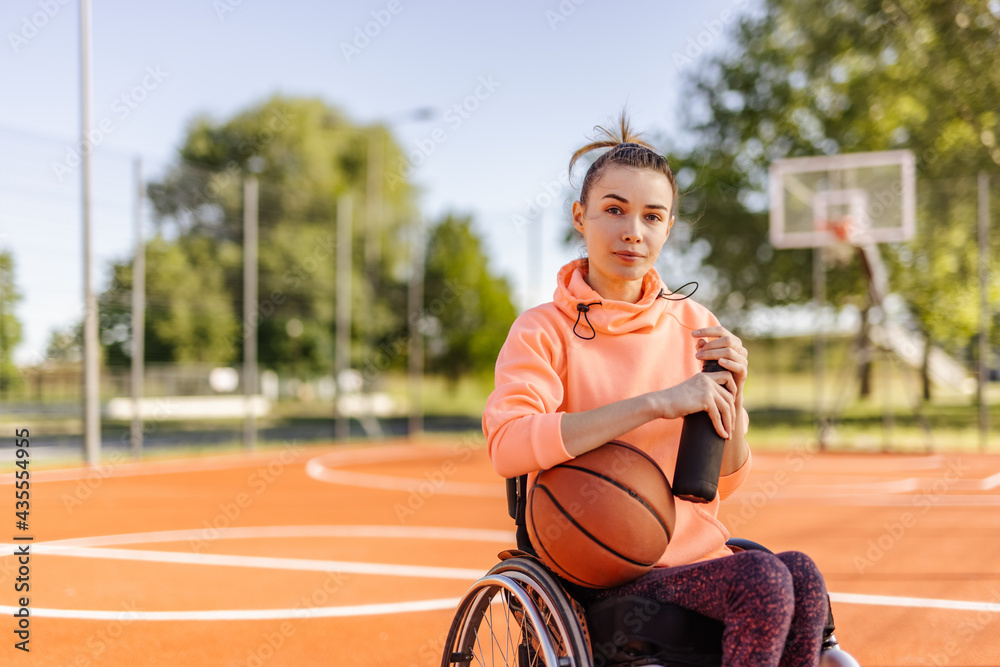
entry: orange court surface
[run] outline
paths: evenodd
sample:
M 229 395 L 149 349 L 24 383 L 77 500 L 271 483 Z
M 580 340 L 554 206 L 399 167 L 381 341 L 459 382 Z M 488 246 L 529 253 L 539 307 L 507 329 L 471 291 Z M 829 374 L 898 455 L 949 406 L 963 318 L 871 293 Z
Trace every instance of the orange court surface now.
M 0 506 L 10 508 L 0 564 L 0 664 L 42 666 L 245 666 L 314 665 L 419 667 L 437 665 L 453 608 L 468 586 L 496 562 L 498 552 L 513 545 L 513 523 L 507 515 L 503 482 L 493 472 L 480 440 L 455 438 L 409 444 L 399 441 L 360 445 L 286 445 L 249 455 L 231 454 L 137 463 L 122 460 L 102 467 L 31 471 L 30 556 L 30 653 L 15 650 L 18 606 L 13 473 L 0 475 Z M 817 453 L 806 450 L 755 453 L 753 473 L 738 493 L 723 502 L 719 516 L 735 536 L 753 539 L 776 551 L 800 549 L 815 558 L 831 591 L 840 643 L 866 667 L 1000 665 L 1000 458 L 975 454 L 901 455 Z

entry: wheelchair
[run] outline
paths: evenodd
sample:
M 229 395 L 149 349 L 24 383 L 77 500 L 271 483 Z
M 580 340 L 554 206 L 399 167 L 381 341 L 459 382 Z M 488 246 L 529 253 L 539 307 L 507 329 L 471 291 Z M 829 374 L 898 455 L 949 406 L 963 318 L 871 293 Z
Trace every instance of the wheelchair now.
M 527 475 L 507 480 L 508 511 L 515 522 L 517 548 L 500 552 L 500 561 L 472 585 L 461 600 L 447 634 L 441 667 L 513 666 L 518 667 L 720 667 L 722 660 L 723 623 L 685 608 L 635 596 L 606 599 L 585 607 L 572 593 L 574 585 L 558 578 L 537 557 L 529 542 L 524 520 Z M 833 633 L 833 618 L 830 612 L 824 634 L 820 667 L 858 667 L 858 663 L 839 647 Z M 753 542 L 735 538 L 726 543 L 736 550 L 769 550 Z

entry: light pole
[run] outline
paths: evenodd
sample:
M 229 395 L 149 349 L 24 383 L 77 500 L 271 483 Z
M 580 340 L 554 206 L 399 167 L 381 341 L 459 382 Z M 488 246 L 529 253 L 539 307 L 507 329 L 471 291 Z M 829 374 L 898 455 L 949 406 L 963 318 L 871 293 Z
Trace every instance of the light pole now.
M 84 320 L 84 444 L 87 463 L 91 466 L 96 466 L 100 463 L 101 445 L 101 426 L 99 394 L 98 304 L 91 285 L 91 147 L 87 145 L 91 119 L 91 0 L 80 0 L 81 96 L 81 130 L 80 134 L 81 162 L 81 184 Z
M 436 113 L 436 108 L 420 107 L 374 121 L 369 130 L 367 148 L 365 251 L 365 274 L 374 294 L 379 290 L 379 267 L 382 261 L 382 244 L 384 200 L 383 183 L 385 176 L 385 137 L 379 126 L 390 126 L 398 122 L 427 120 Z M 352 217 L 352 201 L 349 195 L 340 195 L 337 201 L 337 239 L 336 264 L 335 386 L 339 397 L 345 372 L 350 369 L 350 335 L 352 316 L 350 304 L 352 263 L 351 253 L 353 228 Z M 418 322 L 413 319 L 414 311 L 419 321 L 422 304 L 423 280 L 422 255 L 417 268 L 413 255 L 418 249 L 422 252 L 422 229 L 418 222 L 414 243 L 411 247 L 411 273 L 419 272 L 419 276 L 411 275 L 408 287 L 408 313 L 410 317 L 408 325 L 408 377 L 411 406 L 419 405 L 419 401 L 414 402 L 414 394 L 420 390 L 419 378 L 423 368 L 422 342 L 416 329 Z M 349 437 L 349 419 L 338 407 L 336 411 L 335 438 L 342 439 Z M 417 419 L 411 407 L 410 429 L 422 429 L 422 411 Z M 326 123 L 327 127 L 336 127 L 337 119 L 329 118 Z M 362 325 L 363 337 L 368 338 L 370 329 Z
M 373 123 L 368 136 L 368 167 L 366 179 L 366 204 L 368 213 L 365 237 L 365 250 L 366 272 L 374 292 L 377 292 L 379 276 L 378 271 L 382 253 L 383 191 L 385 148 L 385 134 L 379 130 L 379 125 L 389 127 L 406 122 L 416 122 L 428 120 L 437 112 L 434 107 L 420 107 L 394 114 Z
M 350 195 L 344 194 L 337 200 L 336 255 L 335 354 L 335 398 L 337 405 L 335 427 L 335 438 L 342 441 L 349 437 L 349 416 L 343 413 L 341 406 L 347 403 L 341 400 L 341 392 L 347 384 L 346 372 L 350 366 L 351 291 L 352 201 Z
M 258 273 L 257 261 L 258 249 L 258 211 L 259 193 L 257 176 L 252 173 L 244 178 L 244 282 L 243 297 L 244 371 L 243 375 L 244 401 L 244 450 L 253 451 L 256 447 L 257 434 L 253 402 L 257 389 L 257 323 L 255 318 L 256 312 L 258 287 L 257 283 Z
M 423 409 L 422 398 L 424 359 L 423 333 L 421 327 L 423 316 L 424 274 L 424 258 L 425 254 L 423 224 L 422 219 L 418 216 L 416 223 L 412 228 L 411 253 L 411 273 L 408 288 L 408 388 L 409 400 L 408 437 L 413 438 L 423 433 Z
M 132 330 L 131 369 L 132 417 L 130 447 L 133 456 L 141 457 L 143 445 L 141 402 L 144 391 L 144 329 L 145 307 L 145 256 L 142 223 L 142 216 L 144 200 L 141 159 L 136 157 L 133 166 L 134 194 L 135 198 L 134 209 L 135 248 L 133 262 L 132 297 L 132 312 L 131 316 Z

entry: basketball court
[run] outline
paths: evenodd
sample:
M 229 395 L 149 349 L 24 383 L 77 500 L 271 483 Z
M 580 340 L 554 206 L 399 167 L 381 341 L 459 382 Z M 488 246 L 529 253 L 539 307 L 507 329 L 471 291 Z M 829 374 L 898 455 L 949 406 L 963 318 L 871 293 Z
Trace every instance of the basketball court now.
M 453 607 L 467 587 L 496 561 L 496 553 L 514 543 L 501 480 L 496 477 L 481 446 L 471 439 L 411 445 L 398 442 L 339 447 L 290 445 L 254 456 L 232 455 L 35 473 L 31 555 L 31 653 L 3 647 L 5 665 L 437 665 Z M 993 563 L 1000 541 L 1000 463 L 988 456 L 896 456 L 819 453 L 806 448 L 781 453 L 756 452 L 753 473 L 740 491 L 722 503 L 720 517 L 735 536 L 752 538 L 775 550 L 800 549 L 816 558 L 833 597 L 841 644 L 867 667 L 935 665 L 995 665 L 1000 646 L 995 623 L 1000 617 L 1000 577 Z M 18 569 L 9 543 L 0 562 L 0 587 L 10 591 Z M 9 593 L 0 611 L 13 623 Z M 3 489 L 13 485 L 9 473 L 0 479 Z

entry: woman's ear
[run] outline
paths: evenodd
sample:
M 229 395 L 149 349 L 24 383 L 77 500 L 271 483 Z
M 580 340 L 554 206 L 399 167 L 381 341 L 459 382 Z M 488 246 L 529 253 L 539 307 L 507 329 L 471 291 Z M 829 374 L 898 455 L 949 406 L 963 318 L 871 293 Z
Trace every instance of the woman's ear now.
M 584 232 L 583 220 L 584 208 L 580 201 L 575 201 L 573 204 L 572 211 L 573 225 L 582 235 Z

